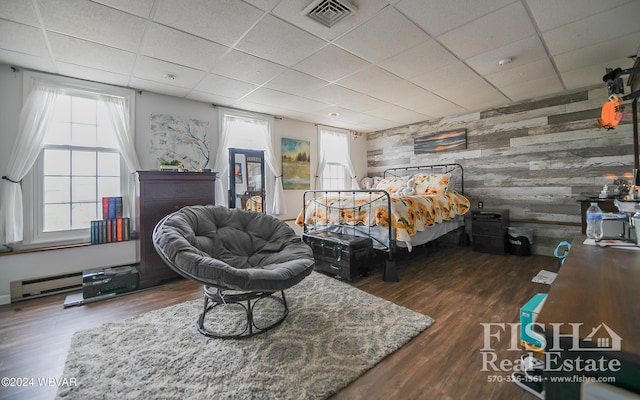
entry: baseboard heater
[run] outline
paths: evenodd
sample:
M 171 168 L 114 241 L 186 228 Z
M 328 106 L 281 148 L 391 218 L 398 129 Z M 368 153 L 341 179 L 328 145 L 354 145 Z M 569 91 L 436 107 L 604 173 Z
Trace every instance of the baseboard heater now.
M 11 302 L 14 302 L 61 293 L 72 291 L 82 290 L 83 284 L 83 274 L 81 270 L 80 272 L 69 273 L 43 277 L 11 282 L 10 287 Z

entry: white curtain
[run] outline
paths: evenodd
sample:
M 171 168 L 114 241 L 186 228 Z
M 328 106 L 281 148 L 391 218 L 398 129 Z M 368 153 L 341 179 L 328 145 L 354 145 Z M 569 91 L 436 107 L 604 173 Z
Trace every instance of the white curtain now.
M 270 128 L 270 124 L 266 121 L 262 120 L 256 120 L 255 123 L 259 126 L 263 133 L 264 140 L 265 160 L 267 166 L 270 170 L 275 178 L 274 180 L 266 183 L 267 189 L 267 201 L 268 213 L 274 215 L 281 215 L 286 214 L 286 208 L 284 200 L 284 195 L 282 175 L 280 165 L 277 161 L 273 147 L 273 135 Z
M 320 152 L 317 170 L 318 186 L 322 189 L 323 176 L 327 163 L 335 163 L 342 164 L 345 168 L 350 178 L 350 186 L 344 189 L 360 189 L 359 184 L 356 176 L 355 171 L 349 152 L 349 144 L 348 140 L 349 134 L 347 133 L 330 130 L 326 128 L 320 127 L 319 130 L 320 134 L 319 143 L 319 148 Z
M 60 89 L 46 86 L 35 82 L 20 112 L 18 134 L 8 163 L 6 179 L 1 180 L 3 188 L 0 209 L 0 244 L 16 243 L 23 240 L 23 207 L 22 190 L 20 182 L 30 170 L 34 164 L 39 154 L 47 128 L 53 114 L 54 105 L 57 97 L 60 93 Z
M 127 98 L 115 97 L 106 97 L 102 101 L 107 110 L 107 114 L 110 116 L 116 135 L 121 154 L 130 173 L 128 179 L 128 204 L 131 227 L 131 230 L 135 228 L 136 215 L 135 198 L 134 188 L 135 184 L 134 177 L 132 173 L 141 169 L 140 163 L 135 150 L 135 139 L 130 126 L 130 110 Z
M 266 179 L 266 199 L 267 213 L 274 215 L 286 214 L 282 181 L 282 175 L 276 158 L 272 140 L 271 124 L 267 120 L 236 117 L 224 115 L 221 133 L 214 169 L 219 175 L 216 186 L 216 203 L 228 206 L 228 194 L 229 184 L 228 180 L 229 148 L 239 148 L 253 150 L 263 150 L 265 155 L 265 164 L 275 179 Z
M 228 154 L 230 134 L 233 130 L 238 128 L 240 121 L 235 118 L 225 116 L 223 121 L 221 133 L 219 139 L 219 145 L 216 154 L 215 162 L 213 167 L 213 171 L 217 172 L 218 176 L 216 180 L 216 191 L 215 195 L 216 203 L 221 205 L 228 206 L 228 172 L 229 159 Z

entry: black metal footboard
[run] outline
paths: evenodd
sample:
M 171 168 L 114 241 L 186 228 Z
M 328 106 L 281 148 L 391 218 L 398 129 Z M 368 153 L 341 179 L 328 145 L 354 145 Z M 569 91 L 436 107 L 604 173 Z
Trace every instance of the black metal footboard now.
M 395 230 L 392 223 L 391 198 L 388 192 L 379 190 L 357 189 L 349 190 L 308 190 L 303 193 L 303 208 L 302 212 L 304 233 L 316 231 L 328 231 L 343 234 L 371 238 L 374 244 L 374 249 L 386 253 L 386 261 L 383 276 L 384 281 L 399 281 L 394 258 L 396 246 Z M 386 207 L 387 227 L 382 226 L 369 221 L 362 223 L 358 216 L 364 214 L 370 217 L 374 216 L 378 218 L 374 209 L 380 207 L 374 203 L 381 200 L 386 200 Z M 313 225 L 307 224 L 307 210 L 310 206 L 309 200 L 316 199 L 312 206 L 316 209 L 322 208 L 324 212 L 317 212 L 312 216 Z M 340 214 L 337 221 L 330 221 L 326 219 L 332 209 Z M 386 231 L 386 236 L 376 235 L 375 233 L 382 229 Z M 308 199 L 308 195 L 313 197 Z

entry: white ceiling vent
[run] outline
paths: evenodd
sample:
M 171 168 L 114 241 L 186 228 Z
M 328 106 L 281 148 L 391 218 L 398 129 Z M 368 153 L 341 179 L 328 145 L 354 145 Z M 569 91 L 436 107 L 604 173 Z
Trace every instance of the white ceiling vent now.
M 342 19 L 355 12 L 357 8 L 347 0 L 314 0 L 311 4 L 304 9 L 302 13 L 322 24 L 330 28 L 331 27 Z

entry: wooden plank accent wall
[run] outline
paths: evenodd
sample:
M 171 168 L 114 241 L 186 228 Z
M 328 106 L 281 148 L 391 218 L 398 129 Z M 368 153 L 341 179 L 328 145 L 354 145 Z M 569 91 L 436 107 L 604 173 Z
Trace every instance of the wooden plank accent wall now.
M 572 93 L 459 116 L 443 118 L 367 134 L 368 176 L 381 175 L 386 168 L 415 165 L 457 162 L 463 164 L 465 179 L 465 193 L 474 208 L 480 200 L 486 208 L 509 208 L 512 226 L 524 226 L 533 229 L 534 237 L 533 254 L 553 255 L 553 250 L 561 240 L 570 240 L 580 233 L 580 207 L 576 200 L 583 193 L 597 194 L 604 184 L 610 184 L 618 177 L 630 177 L 633 167 L 633 144 L 631 115 L 626 115 L 615 130 L 606 131 L 597 127 L 601 106 L 607 98 L 607 87 L 599 86 Z M 413 137 L 426 133 L 461 128 L 467 129 L 467 150 L 415 155 L 413 149 Z

